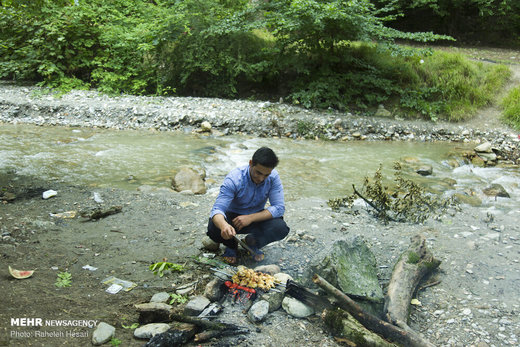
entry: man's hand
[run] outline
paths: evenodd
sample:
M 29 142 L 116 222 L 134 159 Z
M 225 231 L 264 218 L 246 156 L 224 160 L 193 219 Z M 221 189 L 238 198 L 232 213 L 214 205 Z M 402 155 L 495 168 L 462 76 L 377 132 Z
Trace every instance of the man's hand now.
M 240 231 L 242 228 L 246 227 L 252 223 L 253 221 L 253 217 L 250 215 L 242 215 L 235 217 L 232 221 L 234 226 Z
M 213 221 L 217 227 L 217 228 L 221 230 L 221 234 L 222 238 L 227 240 L 233 238 L 236 234 L 234 227 L 230 225 L 222 214 L 217 214 L 213 217 Z
M 227 240 L 233 238 L 236 234 L 236 232 L 234 228 L 230 224 L 226 223 L 222 226 L 221 231 L 221 237 Z

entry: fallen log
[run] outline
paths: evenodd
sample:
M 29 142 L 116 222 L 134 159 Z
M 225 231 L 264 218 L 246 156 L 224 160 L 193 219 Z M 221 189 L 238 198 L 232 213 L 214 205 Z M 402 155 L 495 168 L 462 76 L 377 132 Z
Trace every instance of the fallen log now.
M 364 310 L 358 304 L 345 294 L 333 286 L 320 276 L 316 274 L 312 277 L 314 282 L 328 293 L 334 296 L 338 301 L 338 306 L 350 314 L 366 328 L 376 333 L 389 340 L 404 346 L 417 347 L 435 347 L 430 342 L 424 339 L 413 330 L 407 331 L 390 323 L 384 321 L 371 314 L 368 313 Z
M 84 221 L 93 221 L 101 219 L 114 214 L 120 213 L 122 210 L 122 206 L 113 206 L 106 209 L 104 209 L 98 208 L 91 211 L 83 211 L 80 215 L 85 218 L 88 218 Z
M 385 302 L 385 316 L 387 321 L 407 331 L 413 330 L 407 324 L 410 311 L 410 303 L 418 285 L 425 276 L 434 270 L 440 265 L 440 261 L 434 258 L 432 254 L 425 244 L 425 237 L 422 235 L 414 235 L 411 239 L 411 243 L 409 247 L 401 256 L 394 268 L 391 279 L 388 286 L 387 295 Z
M 322 313 L 322 317 L 326 325 L 330 328 L 332 333 L 336 339 L 344 339 L 347 345 L 356 346 L 385 347 L 398 347 L 398 345 L 387 340 L 380 335 L 368 329 L 364 326 L 346 311 L 338 308 L 333 310 L 327 309 Z
M 285 293 L 306 304 L 313 307 L 317 311 L 323 311 L 322 317 L 326 325 L 330 327 L 334 336 L 343 339 L 347 345 L 356 346 L 389 347 L 395 345 L 385 340 L 374 332 L 368 329 L 350 314 L 344 310 L 339 309 L 334 305 L 323 295 L 319 295 L 291 280 L 288 280 Z

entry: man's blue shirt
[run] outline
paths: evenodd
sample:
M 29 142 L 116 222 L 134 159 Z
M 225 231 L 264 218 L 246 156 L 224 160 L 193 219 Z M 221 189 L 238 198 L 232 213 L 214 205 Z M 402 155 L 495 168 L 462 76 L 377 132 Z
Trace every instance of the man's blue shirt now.
M 285 209 L 283 187 L 278 172 L 274 168 L 268 177 L 260 184 L 255 184 L 250 177 L 249 169 L 249 165 L 233 169 L 226 177 L 211 211 L 210 218 L 217 214 L 221 214 L 226 216 L 226 212 L 232 212 L 241 215 L 245 215 L 255 213 L 264 210 L 268 199 L 270 204 L 267 209 L 274 218 L 283 216 Z

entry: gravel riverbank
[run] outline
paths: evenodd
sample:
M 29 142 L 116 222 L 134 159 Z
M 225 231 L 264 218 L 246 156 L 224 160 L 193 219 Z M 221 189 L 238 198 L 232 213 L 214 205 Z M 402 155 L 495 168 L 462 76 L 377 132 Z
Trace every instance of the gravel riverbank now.
M 194 292 L 199 292 L 211 277 L 209 269 L 190 262 L 191 257 L 202 254 L 200 240 L 206 228 L 207 216 L 215 197 L 211 195 L 185 195 L 170 190 L 143 186 L 136 191 L 64 185 L 9 173 L 0 176 L 0 186 L 15 198 L 0 205 L 0 267 L 2 271 L 0 289 L 9 305 L 0 307 L 0 345 L 17 346 L 89 346 L 92 330 L 75 327 L 75 331 L 88 336 L 47 338 L 24 337 L 22 333 L 35 331 L 10 325 L 12 317 L 41 317 L 45 319 L 93 319 L 106 322 L 116 327 L 116 337 L 122 341 L 122 346 L 142 346 L 145 341 L 134 338 L 131 329 L 124 329 L 136 320 L 135 303 L 148 301 L 155 292 L 170 291 L 183 285 L 196 283 Z M 387 285 L 395 261 L 407 247 L 412 235 L 422 232 L 427 238 L 428 246 L 442 263 L 435 277 L 437 284 L 420 290 L 416 296 L 420 304 L 411 308 L 411 327 L 422 334 L 437 346 L 520 346 L 520 208 L 505 211 L 495 208 L 491 200 L 483 207 L 462 206 L 461 210 L 421 224 L 397 223 L 381 224 L 364 208 L 334 212 L 320 199 L 300 199 L 287 203 L 285 217 L 292 230 L 288 238 L 266 247 L 266 258 L 261 264 L 277 264 L 296 279 L 303 277 L 308 263 L 331 245 L 331 240 L 360 235 L 367 241 L 376 257 L 381 285 Z M 209 122 L 216 133 L 229 134 L 240 132 L 258 136 L 321 136 L 334 140 L 344 139 L 427 141 L 491 141 L 504 160 L 515 161 L 519 159 L 502 153 L 518 153 L 518 137 L 508 128 L 487 129 L 479 126 L 406 122 L 385 118 L 372 118 L 334 112 L 316 112 L 276 103 L 191 98 L 157 98 L 126 96 L 112 98 L 92 92 L 77 91 L 57 98 L 32 87 L 18 87 L 4 83 L 0 85 L 0 122 L 71 126 L 191 131 L 197 131 L 204 122 Z M 270 314 L 264 323 L 252 324 L 241 314 L 233 315 L 234 323 L 250 327 L 250 334 L 220 338 L 206 342 L 203 346 L 339 346 L 338 342 L 328 333 L 319 316 L 303 319 L 292 318 L 281 309 Z M 61 218 L 50 215 L 96 207 L 94 192 L 103 199 L 105 206 L 120 205 L 123 212 L 93 222 L 85 222 L 78 218 Z M 147 266 L 163 259 L 187 264 L 187 271 L 181 275 L 153 276 Z M 127 293 L 107 294 L 102 280 L 110 275 L 135 282 L 138 286 Z M 32 278 L 21 281 L 10 278 L 6 270 L 8 265 L 22 269 L 38 269 Z M 72 273 L 72 287 L 56 288 L 54 284 L 59 270 Z M 41 191 L 54 188 L 59 194 L 48 200 L 41 200 Z M 93 272 L 82 268 L 88 264 L 99 269 Z
M 315 111 L 280 103 L 201 98 L 193 98 L 122 96 L 111 97 L 91 91 L 75 91 L 59 96 L 52 95 L 40 88 L 15 86 L 5 83 L 0 83 L 0 122 L 71 126 L 112 128 L 117 129 L 152 129 L 160 131 L 171 131 L 175 130 L 190 131 L 200 129 L 205 121 L 220 134 L 242 133 L 263 137 L 302 137 L 311 138 L 318 137 L 330 140 L 390 140 L 413 141 L 491 142 L 499 159 L 517 163 L 519 159 L 518 143 L 518 134 L 505 126 L 489 127 L 487 123 L 479 124 L 470 122 L 462 124 L 433 123 L 421 121 L 410 121 L 398 120 L 386 110 L 380 111 L 381 117 L 365 117 L 337 111 Z

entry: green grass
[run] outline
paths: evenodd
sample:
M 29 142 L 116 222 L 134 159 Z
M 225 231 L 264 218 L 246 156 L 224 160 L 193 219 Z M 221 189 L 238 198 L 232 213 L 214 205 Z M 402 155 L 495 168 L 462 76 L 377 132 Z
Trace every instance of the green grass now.
M 417 78 L 413 78 L 414 82 L 408 86 L 409 90 L 415 91 L 410 98 L 417 104 L 410 102 L 412 110 L 427 115 L 427 110 L 420 107 L 436 106 L 432 111 L 436 117 L 454 122 L 471 119 L 478 109 L 492 103 L 500 90 L 504 86 L 511 74 L 510 69 L 504 65 L 486 64 L 469 60 L 460 54 L 437 51 L 433 54 L 417 62 L 409 61 L 414 67 Z
M 503 109 L 503 117 L 506 123 L 507 123 L 516 129 L 520 131 L 520 85 L 519 87 L 513 88 L 508 94 L 501 102 Z
M 344 78 L 350 84 L 337 93 L 345 98 L 349 95 L 349 107 L 360 100 L 370 108 L 382 103 L 394 113 L 410 118 L 423 118 L 435 121 L 440 119 L 455 122 L 469 120 L 475 115 L 478 109 L 491 104 L 496 101 L 498 94 L 504 87 L 511 75 L 510 69 L 506 65 L 485 63 L 468 59 L 464 54 L 430 50 L 414 50 L 405 46 L 400 46 L 401 54 L 395 55 L 374 45 L 359 43 L 351 43 L 343 52 L 343 62 L 350 56 L 352 72 Z M 327 79 L 324 90 L 329 91 L 333 89 L 330 85 L 340 85 Z M 321 92 L 319 97 L 327 96 Z

